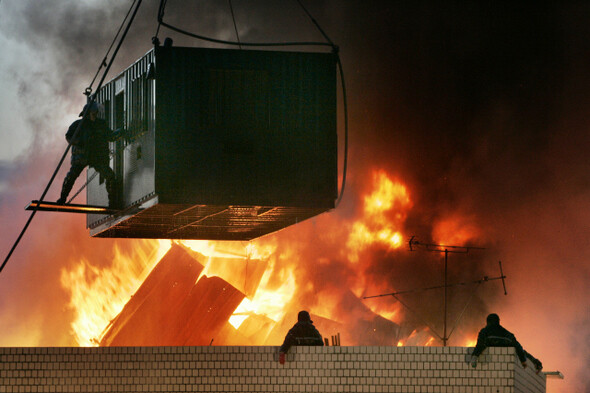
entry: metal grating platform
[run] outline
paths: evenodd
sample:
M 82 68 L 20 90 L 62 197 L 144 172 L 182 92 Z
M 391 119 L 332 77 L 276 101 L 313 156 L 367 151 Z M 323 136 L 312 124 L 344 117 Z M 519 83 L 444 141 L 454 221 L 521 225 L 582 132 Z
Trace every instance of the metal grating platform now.
M 222 240 L 250 240 L 297 223 L 326 211 L 328 209 L 310 208 L 279 207 L 225 206 L 166 204 L 158 204 L 137 213 L 118 220 L 112 218 L 103 224 L 91 228 L 93 237 L 140 238 L 197 239 Z

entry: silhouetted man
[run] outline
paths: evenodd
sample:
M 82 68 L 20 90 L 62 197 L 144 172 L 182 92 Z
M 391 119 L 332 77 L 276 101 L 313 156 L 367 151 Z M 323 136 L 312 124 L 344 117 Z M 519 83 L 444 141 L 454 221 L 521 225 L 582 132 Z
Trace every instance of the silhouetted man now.
M 513 334 L 500 325 L 500 320 L 498 314 L 489 314 L 486 319 L 487 323 L 486 327 L 482 328 L 479 333 L 477 343 L 472 354 L 471 361 L 471 366 L 475 368 L 477 365 L 477 359 L 486 347 L 514 347 L 517 355 L 523 367 L 527 368 L 526 359 L 528 357 L 532 361 L 535 366 L 536 371 L 539 372 L 542 368 L 542 363 L 524 350 Z
M 321 335 L 315 327 L 309 313 L 306 311 L 300 311 L 298 314 L 298 322 L 289 330 L 279 351 L 279 362 L 284 365 L 285 359 L 285 355 L 292 346 L 323 346 L 324 343 Z
M 84 118 L 77 120 L 71 124 L 66 134 L 66 139 L 72 146 L 71 167 L 64 180 L 60 197 L 56 203 L 64 204 L 76 180 L 85 167 L 89 166 L 93 168 L 105 179 L 109 200 L 109 207 L 114 207 L 116 202 L 115 193 L 115 175 L 109 164 L 109 147 L 108 142 L 116 140 L 120 137 L 121 131 L 113 132 L 107 125 L 106 120 L 98 118 L 98 104 L 94 102 L 90 104 L 86 104 L 79 116 L 86 114 Z

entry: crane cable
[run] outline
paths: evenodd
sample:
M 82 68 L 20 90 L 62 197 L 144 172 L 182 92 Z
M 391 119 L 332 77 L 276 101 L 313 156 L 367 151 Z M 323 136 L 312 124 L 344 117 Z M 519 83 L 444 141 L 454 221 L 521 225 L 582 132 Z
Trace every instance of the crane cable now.
M 84 94 L 88 96 L 92 93 L 92 87 L 102 68 L 103 67 L 107 66 L 107 60 L 108 56 L 124 26 L 126 21 L 130 14 L 133 8 L 133 3 L 128 11 L 112 41 L 107 51 L 106 52 L 104 57 L 98 68 L 96 73 L 93 78 L 89 86 L 85 90 Z
M 162 24 L 161 21 L 163 17 L 166 4 L 167 0 L 161 0 L 158 10 L 158 14 L 157 21 L 158 19 L 158 24 L 155 35 L 152 38 L 152 42 L 154 46 L 159 46 L 160 43 L 158 37 L 159 32 Z
M 346 182 L 347 163 L 348 153 L 348 118 L 347 99 L 344 75 L 343 74 L 343 69 L 339 54 L 339 48 L 334 44 L 315 19 L 309 12 L 302 3 L 301 0 L 297 0 L 298 3 L 313 23 L 324 37 L 331 45 L 336 56 L 339 73 L 341 81 L 344 116 L 345 125 L 344 126 L 345 135 L 344 140 L 344 151 L 343 166 L 342 181 L 339 195 L 336 202 L 335 207 L 339 206 L 343 196 Z
M 339 54 L 339 48 L 332 41 L 318 23 L 304 6 L 300 0 L 296 0 L 300 6 L 320 32 L 327 42 L 270 42 L 266 43 L 240 42 L 238 36 L 238 42 L 217 39 L 193 33 L 167 23 L 163 21 L 165 8 L 167 0 L 161 0 L 157 15 L 158 25 L 158 32 L 161 25 L 181 34 L 189 36 L 198 39 L 215 43 L 237 46 L 264 47 L 293 46 L 329 46 L 336 57 L 342 88 L 344 119 L 344 144 L 343 171 L 341 185 L 335 205 L 336 208 L 340 203 L 343 196 L 346 183 L 346 175 L 348 163 L 348 113 L 346 92 L 345 81 L 342 64 Z M 152 40 L 154 44 L 159 43 L 157 35 Z M 233 18 L 233 6 L 231 10 Z M 235 25 L 235 16 L 234 18 L 234 27 Z
M 342 94 L 344 117 L 344 134 L 345 132 L 344 141 L 343 164 L 343 168 L 340 192 L 335 205 L 337 207 L 340 203 L 343 197 L 344 192 L 346 183 L 346 178 L 348 162 L 348 147 L 349 133 L 348 114 L 347 99 L 345 81 L 342 65 L 341 61 L 339 56 L 337 56 L 337 61 L 341 82 Z
M 165 5 L 167 0 L 161 0 L 161 1 L 158 13 L 158 24 L 166 27 L 181 34 L 189 36 L 198 39 L 215 43 L 237 46 L 243 45 L 244 46 L 258 47 L 281 46 L 328 46 L 333 47 L 334 45 L 330 42 L 272 42 L 264 43 L 240 42 L 217 39 L 193 33 L 167 23 L 163 21 Z
M 105 70 L 97 88 L 97 92 L 101 88 L 104 81 L 125 38 L 141 4 L 142 0 L 134 0 L 130 9 L 132 9 L 135 5 L 135 9 L 119 42 Z M 25 233 L 37 211 L 37 205 L 34 205 L 31 214 L 22 230 L 7 256 L 0 267 L 0 273 L 3 270 Z M 38 200 L 42 202 L 46 195 L 69 151 L 71 147 L 71 143 L 69 143 L 48 183 L 41 196 Z M 96 94 L 89 96 L 89 104 L 95 102 Z M 83 120 L 86 116 L 90 105 L 88 105 L 81 115 Z M 74 138 L 79 131 L 82 121 L 80 121 L 74 133 Z
M 236 36 L 237 42 L 240 43 L 240 39 L 237 27 L 235 16 L 232 3 L 232 0 L 228 0 L 230 8 L 233 24 Z M 242 49 L 241 44 L 239 46 L 240 49 Z

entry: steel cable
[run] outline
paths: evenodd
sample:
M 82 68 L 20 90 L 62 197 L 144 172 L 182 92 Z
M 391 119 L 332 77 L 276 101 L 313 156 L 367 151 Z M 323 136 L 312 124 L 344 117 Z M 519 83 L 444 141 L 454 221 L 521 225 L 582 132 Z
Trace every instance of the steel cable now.
M 102 67 L 107 65 L 107 60 L 108 56 L 122 29 L 133 8 L 134 4 L 136 0 L 134 1 L 128 11 L 111 43 L 104 57 L 97 70 L 97 71 L 90 84 L 86 89 L 85 94 L 89 95 L 92 91 L 92 86 L 96 79 L 99 74 Z

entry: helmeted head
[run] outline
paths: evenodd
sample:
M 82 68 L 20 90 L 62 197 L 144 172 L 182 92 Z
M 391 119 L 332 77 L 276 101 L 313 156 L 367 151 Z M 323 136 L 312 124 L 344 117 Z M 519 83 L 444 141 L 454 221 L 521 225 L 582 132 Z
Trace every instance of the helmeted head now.
M 306 311 L 300 311 L 298 314 L 298 322 L 313 322 L 310 317 L 310 314 Z
M 500 319 L 498 315 L 494 313 L 490 314 L 489 314 L 486 319 L 488 325 L 499 325 L 500 323 Z
M 89 113 L 91 112 L 98 113 L 99 109 L 99 105 L 97 102 L 93 102 L 89 104 L 87 104 L 85 105 L 82 111 L 79 115 L 79 117 L 82 117 L 86 111 Z

